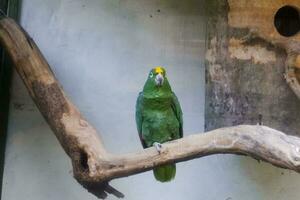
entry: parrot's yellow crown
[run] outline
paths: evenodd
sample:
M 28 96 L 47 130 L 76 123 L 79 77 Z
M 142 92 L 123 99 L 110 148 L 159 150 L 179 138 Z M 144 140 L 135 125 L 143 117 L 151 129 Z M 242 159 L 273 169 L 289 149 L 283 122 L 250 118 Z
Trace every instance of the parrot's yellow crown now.
M 158 67 L 155 67 L 155 73 L 159 74 L 160 72 L 161 74 L 164 73 L 164 69 L 160 66 L 156 66 Z

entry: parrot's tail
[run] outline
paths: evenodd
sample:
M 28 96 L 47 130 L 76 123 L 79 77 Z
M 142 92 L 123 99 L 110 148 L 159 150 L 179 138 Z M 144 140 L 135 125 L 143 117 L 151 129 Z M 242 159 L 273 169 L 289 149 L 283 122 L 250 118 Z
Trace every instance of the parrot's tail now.
M 168 182 L 175 178 L 176 172 L 176 165 L 174 164 L 167 164 L 169 165 L 164 165 L 153 169 L 153 174 L 154 172 L 155 179 L 161 182 Z

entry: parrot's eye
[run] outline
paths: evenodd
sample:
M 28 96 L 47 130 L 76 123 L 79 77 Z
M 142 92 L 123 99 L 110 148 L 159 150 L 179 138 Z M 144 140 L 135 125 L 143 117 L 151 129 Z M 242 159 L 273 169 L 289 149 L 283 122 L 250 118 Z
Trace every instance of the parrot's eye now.
M 153 73 L 151 71 L 149 77 L 152 78 L 153 77 Z

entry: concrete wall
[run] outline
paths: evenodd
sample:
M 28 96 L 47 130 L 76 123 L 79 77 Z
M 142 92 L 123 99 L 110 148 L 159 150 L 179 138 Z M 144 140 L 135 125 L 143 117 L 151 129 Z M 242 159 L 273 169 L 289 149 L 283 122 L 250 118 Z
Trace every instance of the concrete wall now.
M 184 112 L 184 130 L 186 134 L 204 131 L 204 74 L 205 22 L 203 1 L 191 0 L 43 0 L 23 0 L 21 23 L 37 43 L 52 67 L 54 72 L 72 101 L 77 105 L 84 115 L 101 133 L 108 149 L 115 153 L 134 151 L 141 148 L 136 130 L 134 118 L 135 101 L 138 93 L 141 89 L 151 67 L 161 65 L 166 67 L 170 82 L 180 101 Z M 260 164 L 251 159 L 226 155 L 222 155 L 199 159 L 178 164 L 176 179 L 170 183 L 162 184 L 155 181 L 151 172 L 111 181 L 113 185 L 124 193 L 128 200 L 163 200 L 172 199 L 207 200 L 300 199 L 300 193 L 297 189 L 300 185 L 300 177 L 292 172 L 275 168 L 267 164 Z M 59 199 L 70 200 L 95 199 L 72 178 L 71 163 L 28 95 L 22 83 L 15 73 L 13 81 L 12 97 L 5 165 L 4 184 L 2 200 L 22 199 L 27 200 L 48 200 Z
M 205 111 L 205 126 L 207 130 L 240 124 L 257 124 L 260 120 L 263 124 L 292 135 L 300 136 L 300 101 L 288 85 L 284 77 L 287 54 L 285 50 L 277 45 L 272 45 L 270 41 L 282 38 L 275 30 L 274 35 L 270 34 L 270 38 L 262 39 L 254 35 L 250 34 L 251 30 L 245 29 L 245 25 L 251 27 L 253 23 L 258 22 L 257 30 L 263 29 L 267 31 L 275 29 L 273 19 L 276 12 L 282 5 L 285 5 L 284 1 L 279 0 L 275 1 L 257 1 L 257 3 L 247 4 L 243 4 L 244 1 L 237 0 L 224 4 L 225 0 L 215 0 L 213 5 L 209 5 L 210 10 L 217 9 L 221 11 L 212 14 L 207 27 L 207 65 Z M 243 21 L 244 24 L 240 27 L 232 24 L 238 21 Z M 283 38 L 293 41 L 298 41 L 294 38 Z M 290 2 L 290 6 L 295 6 L 296 2 Z M 265 15 L 260 15 L 260 12 L 269 13 Z M 233 16 L 228 22 L 228 15 Z M 239 8 L 245 6 L 244 10 Z M 300 39 L 300 33 L 297 37 Z

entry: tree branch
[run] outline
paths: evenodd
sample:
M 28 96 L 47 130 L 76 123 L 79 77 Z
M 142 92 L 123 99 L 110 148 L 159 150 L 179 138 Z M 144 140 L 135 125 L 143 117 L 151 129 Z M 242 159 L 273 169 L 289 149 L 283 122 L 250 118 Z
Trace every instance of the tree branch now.
M 0 21 L 0 41 L 9 54 L 19 74 L 23 80 L 30 94 L 40 111 L 47 121 L 64 149 L 72 160 L 74 177 L 81 184 L 92 193 L 101 198 L 105 198 L 108 192 L 120 197 L 124 196 L 109 185 L 107 182 L 115 178 L 123 177 L 153 169 L 154 167 L 168 163 L 179 162 L 213 154 L 222 154 L 224 153 L 248 155 L 256 159 L 260 159 L 279 167 L 285 168 L 300 172 L 300 139 L 296 137 L 290 136 L 270 128 L 263 126 L 252 126 L 246 125 L 219 129 L 202 134 L 193 135 L 177 140 L 163 144 L 162 152 L 160 154 L 153 148 L 142 150 L 134 153 L 121 155 L 113 155 L 107 152 L 97 132 L 81 115 L 77 109 L 66 96 L 63 90 L 54 76 L 47 62 L 34 42 L 22 28 L 11 19 L 5 18 Z

